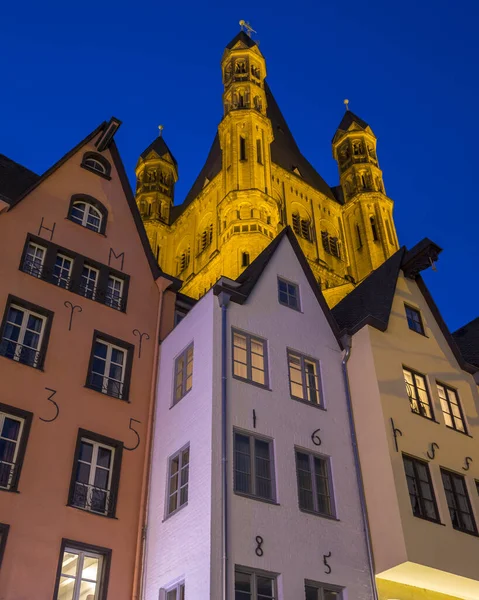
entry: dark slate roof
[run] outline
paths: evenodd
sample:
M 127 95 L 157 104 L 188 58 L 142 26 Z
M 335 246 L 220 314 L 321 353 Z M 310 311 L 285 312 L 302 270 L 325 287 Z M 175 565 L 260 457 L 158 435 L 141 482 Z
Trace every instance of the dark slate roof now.
M 452 335 L 461 353 L 466 361 L 473 365 L 479 367 L 479 316 L 477 318 L 455 331 Z
M 231 41 L 226 47 L 228 49 L 232 49 L 237 43 L 239 41 L 243 42 L 248 48 L 250 48 L 257 45 L 257 43 L 249 36 L 244 32 L 246 31 L 241 30 Z
M 340 330 L 346 330 L 352 335 L 367 323 L 371 324 L 383 331 L 387 328 L 398 276 L 406 249 L 403 247 L 373 272 L 360 284 L 332 309 L 332 313 L 338 324 Z
M 15 200 L 26 190 L 38 181 L 39 176 L 33 172 L 1 154 L 0 155 L 0 198 L 9 203 Z
M 151 151 L 155 151 L 158 155 L 158 156 L 162 157 L 167 154 L 171 156 L 175 166 L 177 167 L 177 162 L 173 155 L 169 149 L 163 137 L 159 136 L 140 154 L 141 158 L 145 159 Z
M 363 120 L 356 115 L 351 111 L 347 110 L 344 115 L 338 127 L 339 130 L 347 131 L 351 124 L 355 123 L 364 129 L 370 126 Z
M 286 226 L 280 233 L 258 256 L 235 281 L 240 286 L 227 287 L 227 283 L 218 282 L 214 287 L 214 293 L 218 294 L 222 291 L 226 291 L 231 295 L 231 299 L 239 304 L 243 304 L 247 300 L 275 252 L 283 239 L 287 237 L 293 249 L 315 295 L 337 340 L 340 347 L 342 348 L 338 326 L 326 302 L 309 264 L 301 248 L 297 239 L 290 226 Z

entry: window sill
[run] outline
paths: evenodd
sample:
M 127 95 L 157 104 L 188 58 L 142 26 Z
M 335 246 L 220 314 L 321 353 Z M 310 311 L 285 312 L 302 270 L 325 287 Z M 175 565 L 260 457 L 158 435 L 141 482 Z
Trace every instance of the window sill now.
M 128 403 L 132 403 L 131 402 L 128 398 L 119 398 L 118 396 L 114 396 L 109 394 L 107 394 L 90 385 L 86 384 L 83 387 L 89 389 L 98 393 L 104 396 Z
M 163 524 L 165 522 L 176 515 L 188 506 L 188 500 L 187 502 L 178 508 L 174 511 L 168 514 L 162 521 Z
M 31 368 L 36 371 L 44 372 L 44 368 L 42 364 L 42 366 L 36 366 L 29 364 L 28 363 L 19 361 L 9 357 L 5 356 L 2 354 L 0 354 L 0 357 L 17 364 L 25 366 Z
M 278 300 L 278 302 L 280 305 L 295 311 L 301 314 L 303 314 L 303 312 L 300 308 L 296 308 L 289 305 Z
M 415 516 L 413 512 L 413 517 L 421 520 L 424 521 L 442 526 L 446 527 L 444 526 L 447 526 L 439 520 L 434 519 L 422 516 L 416 515 Z
M 479 537 L 479 533 L 476 531 L 477 532 L 472 532 L 467 530 L 459 529 L 455 527 L 453 527 L 454 530 L 458 532 L 463 533 L 470 535 L 474 537 Z
M 105 233 L 101 231 L 94 231 L 94 230 L 84 226 L 82 224 L 78 223 L 72 219 L 68 216 L 64 219 L 80 227 L 84 230 L 91 232 L 93 234 L 102 236 L 106 238 L 107 237 Z
M 9 489 L 2 487 L 0 487 L 0 492 L 15 493 L 17 494 L 20 493 L 17 489 Z
M 430 422 L 438 424 L 442 424 L 434 418 L 430 418 L 415 411 L 411 409 L 411 413 L 424 419 Z
M 268 386 L 270 385 L 261 384 L 253 381 L 233 374 L 232 377 L 237 380 L 242 382 L 247 383 L 259 388 L 263 389 L 267 391 L 272 391 L 272 389 Z
M 256 501 L 259 501 L 267 504 L 276 506 L 280 506 L 280 504 L 274 500 L 271 500 L 259 497 L 254 495 L 241 492 L 235 490 L 234 492 L 237 496 L 245 498 Z
M 408 329 L 412 332 L 416 334 L 423 336 L 421 337 L 429 338 L 429 336 L 424 332 L 420 332 L 416 330 L 411 328 L 408 325 Z
M 315 404 L 307 400 L 302 399 L 302 398 L 291 396 L 291 399 L 302 404 L 308 405 L 320 410 L 327 411 L 327 409 L 323 406 L 319 404 Z
M 109 181 L 112 179 L 111 176 L 108 175 L 95 170 L 86 165 L 82 164 L 80 164 L 81 168 L 82 168 L 100 177 Z
M 65 505 L 69 508 L 80 511 L 84 513 L 89 514 L 100 517 L 105 518 L 112 520 L 118 520 L 118 518 L 114 515 L 104 514 L 89 510 L 69 504 Z
M 170 407 L 169 410 L 173 409 L 176 405 L 177 405 L 191 392 L 192 388 L 191 388 L 182 396 L 177 401 L 176 399 Z
M 446 428 L 452 431 L 454 431 L 462 435 L 465 435 L 466 437 L 473 438 L 473 436 L 468 433 L 464 431 L 464 432 L 457 429 L 448 425 L 446 425 Z
M 300 507 L 300 511 L 304 513 L 329 520 L 335 521 L 339 522 L 341 520 L 337 518 L 337 517 L 313 511 L 306 509 Z

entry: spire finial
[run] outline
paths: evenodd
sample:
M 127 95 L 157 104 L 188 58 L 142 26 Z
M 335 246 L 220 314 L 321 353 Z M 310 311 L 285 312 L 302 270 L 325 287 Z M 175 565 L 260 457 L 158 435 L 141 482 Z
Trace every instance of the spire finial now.
M 348 99 L 344 99 L 344 101 L 343 101 L 346 107 L 346 111 L 349 111 L 349 101 Z
M 164 128 L 164 126 L 160 124 L 158 127 L 159 133 L 159 137 L 162 137 L 162 132 Z
M 250 26 L 250 24 L 244 20 L 240 20 L 239 23 L 240 26 L 242 31 L 245 31 L 247 35 L 251 38 L 253 36 L 250 34 L 254 33 L 258 33 Z

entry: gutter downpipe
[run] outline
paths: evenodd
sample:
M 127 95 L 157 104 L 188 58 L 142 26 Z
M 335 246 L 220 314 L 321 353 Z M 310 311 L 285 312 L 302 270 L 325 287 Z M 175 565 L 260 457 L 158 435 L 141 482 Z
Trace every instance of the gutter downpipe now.
M 227 356 L 227 307 L 230 300 L 230 295 L 222 290 L 217 297 L 221 308 L 221 404 L 222 408 L 221 415 L 222 423 L 221 421 L 222 439 L 221 447 L 222 455 L 222 474 L 221 483 L 222 505 L 222 599 L 227 600 L 228 594 L 228 499 L 227 491 L 228 489 L 227 482 L 228 469 L 227 460 Z
M 366 505 L 363 476 L 361 470 L 356 431 L 353 412 L 349 380 L 347 368 L 347 364 L 351 355 L 352 339 L 348 333 L 340 338 L 345 350 L 342 360 L 342 369 L 347 403 L 348 415 L 352 444 L 356 475 L 359 493 L 362 518 L 365 536 L 367 555 L 373 594 L 373 600 L 379 600 L 375 577 L 374 563 L 368 517 Z

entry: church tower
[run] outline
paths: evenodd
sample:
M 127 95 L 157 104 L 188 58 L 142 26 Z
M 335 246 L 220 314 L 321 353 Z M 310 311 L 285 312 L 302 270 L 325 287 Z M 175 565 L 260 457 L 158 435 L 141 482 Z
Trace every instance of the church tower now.
M 140 156 L 135 170 L 137 182 L 136 189 L 136 200 L 151 245 L 157 259 L 159 261 L 160 246 L 158 236 L 160 224 L 169 224 L 171 208 L 174 202 L 174 186 L 178 178 L 177 163 L 162 136 L 162 129 L 160 125 L 160 136 L 153 141 Z
M 399 248 L 393 218 L 393 201 L 386 196 L 382 173 L 379 167 L 376 150 L 377 139 L 369 125 L 347 108 L 347 109 L 332 141 L 333 155 L 338 164 L 341 186 L 345 204 L 343 216 L 346 233 L 349 241 L 352 277 L 358 283 L 377 268 Z

